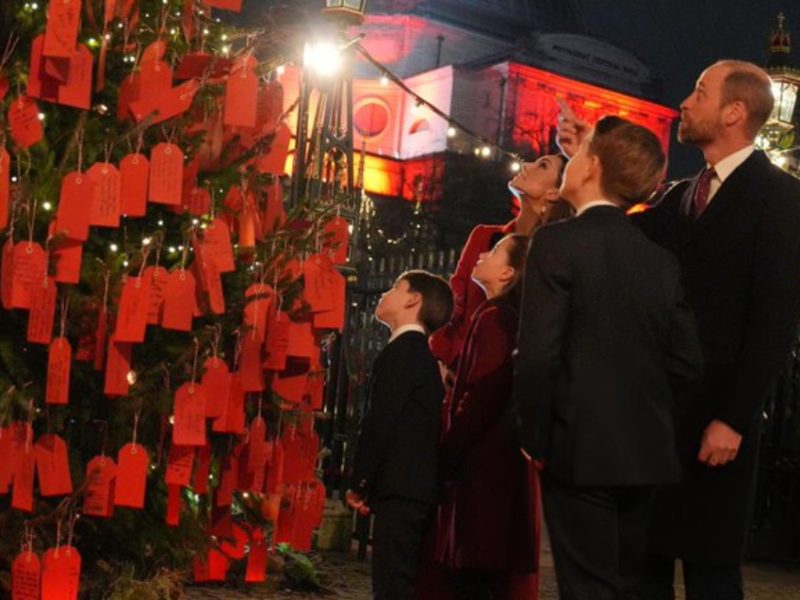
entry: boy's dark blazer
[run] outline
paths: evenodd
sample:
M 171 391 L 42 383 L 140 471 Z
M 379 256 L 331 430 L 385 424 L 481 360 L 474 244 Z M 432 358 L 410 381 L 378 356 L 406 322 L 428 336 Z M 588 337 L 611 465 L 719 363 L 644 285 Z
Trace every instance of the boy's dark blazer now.
M 368 405 L 362 421 L 354 468 L 353 485 L 372 502 L 390 499 L 403 499 L 431 503 L 435 500 L 437 488 L 437 465 L 438 443 L 441 421 L 441 408 L 444 391 L 437 362 L 431 354 L 426 336 L 420 332 L 411 331 L 402 334 L 383 349 L 374 362 L 369 386 Z
M 699 377 L 702 357 L 691 313 L 684 301 L 677 261 L 672 255 L 647 239 L 616 206 L 604 205 L 590 208 L 579 217 L 544 227 L 534 234 L 526 264 L 514 388 L 514 404 L 521 427 L 524 447 L 535 457 L 544 460 L 549 474 L 571 485 L 596 487 L 664 484 L 678 481 L 680 474 L 675 448 L 673 416 L 673 388 Z

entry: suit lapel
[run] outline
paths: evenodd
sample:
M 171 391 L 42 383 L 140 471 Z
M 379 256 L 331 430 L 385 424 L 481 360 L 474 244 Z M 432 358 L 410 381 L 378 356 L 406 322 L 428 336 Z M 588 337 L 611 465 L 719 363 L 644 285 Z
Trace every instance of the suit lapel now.
M 745 191 L 752 178 L 753 173 L 763 168 L 768 160 L 762 152 L 754 151 L 739 167 L 735 169 L 723 183 L 705 210 L 695 222 L 692 231 L 692 235 L 699 235 L 719 219 L 720 215 L 736 204 L 738 200 Z

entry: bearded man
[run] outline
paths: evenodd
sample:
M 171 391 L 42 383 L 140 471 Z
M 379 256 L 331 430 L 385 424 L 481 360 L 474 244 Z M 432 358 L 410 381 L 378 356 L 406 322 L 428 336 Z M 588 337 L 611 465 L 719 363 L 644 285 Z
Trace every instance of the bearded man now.
M 678 140 L 701 149 L 707 166 L 700 174 L 671 188 L 657 205 L 633 219 L 650 238 L 678 256 L 687 298 L 695 313 L 705 364 L 705 376 L 678 411 L 678 445 L 683 471 L 683 483 L 657 494 L 650 533 L 651 564 L 648 586 L 640 595 L 648 600 L 673 599 L 674 559 L 682 559 L 687 600 L 741 600 L 743 596 L 741 565 L 754 493 L 763 401 L 786 362 L 800 317 L 800 182 L 773 165 L 762 151 L 756 150 L 753 142 L 773 110 L 770 77 L 759 67 L 750 63 L 725 59 L 703 71 L 692 93 L 682 102 Z M 569 156 L 588 127 L 575 119 L 565 118 L 559 127 L 559 143 Z

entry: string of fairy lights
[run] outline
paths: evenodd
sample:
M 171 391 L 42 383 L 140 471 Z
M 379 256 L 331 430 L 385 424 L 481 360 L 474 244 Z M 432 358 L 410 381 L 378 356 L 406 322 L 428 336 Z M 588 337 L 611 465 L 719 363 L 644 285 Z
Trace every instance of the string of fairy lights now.
M 523 160 L 516 152 L 505 149 L 474 131 L 419 94 L 405 83 L 402 78 L 374 57 L 360 44 L 356 44 L 355 49 L 363 56 L 365 60 L 376 68 L 381 73 L 380 84 L 386 86 L 392 83 L 413 99 L 415 108 L 425 108 L 448 123 L 446 133 L 448 138 L 453 138 L 460 132 L 476 141 L 475 155 L 487 160 L 497 153 L 512 160 L 510 167 L 513 172 L 520 171 Z

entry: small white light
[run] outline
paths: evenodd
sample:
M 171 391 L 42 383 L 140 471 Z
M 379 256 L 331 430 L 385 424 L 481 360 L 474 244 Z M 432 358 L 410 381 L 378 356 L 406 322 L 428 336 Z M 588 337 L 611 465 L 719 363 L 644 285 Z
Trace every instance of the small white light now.
M 208 226 L 207 223 L 202 223 L 200 226 L 201 229 L 207 229 Z
M 354 229 L 353 224 L 348 224 L 348 233 L 352 235 Z
M 283 65 L 281 65 L 276 68 L 276 72 L 278 76 L 282 76 L 285 72 L 285 66 Z
M 447 129 L 447 137 L 452 138 L 456 136 L 456 128 L 450 125 Z
M 226 33 L 225 35 L 224 32 L 221 36 L 221 40 L 224 42 L 225 41 L 227 41 L 228 37 Z
M 512 163 L 510 167 L 512 172 L 516 173 L 520 171 L 521 169 L 521 164 L 516 161 Z
M 12 182 L 15 183 L 17 182 L 17 178 L 16 176 L 12 176 L 11 179 Z
M 174 425 L 175 419 L 174 415 L 172 415 L 169 417 L 169 421 L 170 425 Z
M 242 495 L 242 496 L 244 499 L 248 499 L 249 497 L 249 493 L 245 492 Z
M 126 374 L 126 379 L 129 385 L 133 385 L 136 383 L 137 379 L 137 375 L 135 371 L 131 370 Z
M 145 246 L 150 244 L 152 240 L 148 237 L 144 237 L 141 244 Z
M 52 205 L 49 201 L 45 201 L 42 206 L 45 211 L 49 211 L 52 209 Z
M 178 246 L 178 250 L 181 251 L 185 250 L 183 245 L 179 245 L 181 246 Z
M 38 118 L 40 121 L 44 121 L 46 117 L 46 115 L 45 114 L 40 112 L 39 114 L 38 112 Z
M 177 34 L 177 28 L 174 28 L 174 27 L 170 29 L 170 34 L 174 36 L 175 35 Z
M 35 2 L 31 4 L 31 8 L 34 10 L 37 10 L 38 8 L 38 3 Z
M 490 147 L 486 145 L 482 147 L 480 151 L 481 155 L 485 158 L 490 156 L 491 154 L 491 149 Z
M 222 46 L 221 50 L 224 55 L 228 55 L 229 54 L 231 49 L 229 45 L 226 45 Z
M 170 253 L 174 254 L 177 250 L 174 246 L 170 246 L 168 249 L 169 253 Z
M 383 86 L 388 86 L 388 85 L 390 82 L 389 78 L 388 78 L 385 74 L 381 76 L 380 80 L 380 84 Z
M 210 30 L 206 28 L 204 29 L 203 30 L 203 35 L 208 35 L 210 34 Z
M 128 267 L 129 265 L 129 261 L 124 259 L 123 264 L 124 267 Z
M 111 35 L 110 33 L 106 33 L 104 36 L 104 38 L 106 41 L 110 41 L 112 36 Z
M 111 243 L 109 247 L 109 248 L 111 251 L 112 252 L 117 252 L 118 250 L 118 245 L 115 243 Z
M 192 219 L 192 225 L 197 225 L 199 224 L 199 220 L 196 218 Z
M 159 220 L 158 222 L 158 226 L 163 226 L 164 224 L 163 220 Z

